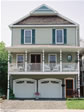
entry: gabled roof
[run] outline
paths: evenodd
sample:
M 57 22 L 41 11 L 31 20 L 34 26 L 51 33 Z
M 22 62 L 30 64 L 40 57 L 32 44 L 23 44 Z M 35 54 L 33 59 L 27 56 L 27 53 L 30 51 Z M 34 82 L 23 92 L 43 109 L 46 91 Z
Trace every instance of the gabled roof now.
M 44 4 L 42 4 L 42 5 L 31 12 L 31 16 L 32 15 L 40 14 L 38 15 L 43 14 L 49 14 L 47 13 L 54 14 L 58 12 L 56 11 L 53 9 L 52 9 L 46 5 Z
M 44 5 L 42 5 L 34 10 L 30 12 L 30 15 L 27 15 L 14 23 L 9 26 L 11 27 L 15 27 L 21 25 L 74 25 L 72 26 L 78 25 L 78 24 L 67 18 L 63 16 L 53 9 L 49 8 L 48 6 L 43 4 Z

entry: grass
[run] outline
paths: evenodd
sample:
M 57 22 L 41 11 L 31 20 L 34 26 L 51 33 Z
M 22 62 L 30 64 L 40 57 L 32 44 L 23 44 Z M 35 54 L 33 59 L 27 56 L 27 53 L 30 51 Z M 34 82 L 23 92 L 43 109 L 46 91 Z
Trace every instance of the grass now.
M 82 99 L 76 99 L 78 98 L 74 99 L 67 99 L 66 104 L 68 109 L 84 109 L 84 99 L 80 98 Z

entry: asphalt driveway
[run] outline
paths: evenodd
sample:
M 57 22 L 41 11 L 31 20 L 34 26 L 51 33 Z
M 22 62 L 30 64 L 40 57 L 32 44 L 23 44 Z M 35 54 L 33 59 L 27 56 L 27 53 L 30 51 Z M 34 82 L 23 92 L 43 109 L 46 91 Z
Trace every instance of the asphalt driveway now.
M 1 105 L 1 109 L 4 109 L 2 110 L 7 109 L 66 109 L 66 101 L 60 100 L 61 101 L 57 100 L 6 100 L 2 102 Z

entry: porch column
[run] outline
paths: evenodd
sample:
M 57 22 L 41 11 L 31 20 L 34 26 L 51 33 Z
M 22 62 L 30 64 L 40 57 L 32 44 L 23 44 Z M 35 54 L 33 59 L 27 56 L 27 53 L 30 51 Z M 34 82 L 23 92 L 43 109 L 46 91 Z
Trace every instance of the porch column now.
M 8 78 L 7 82 L 8 80 L 7 91 L 7 98 L 9 101 L 9 94 L 10 90 L 8 89 L 10 89 L 9 86 L 10 74 L 9 75 L 10 67 L 10 52 L 8 52 Z
M 62 50 L 60 50 L 60 72 L 62 72 Z
M 80 98 L 80 62 L 79 55 L 79 51 L 77 52 L 78 62 L 78 85 L 77 83 L 78 87 L 78 94 Z
M 25 72 L 27 72 L 27 51 L 25 51 Z
M 44 71 L 44 49 L 43 51 L 43 55 L 42 59 L 43 69 L 43 73 Z

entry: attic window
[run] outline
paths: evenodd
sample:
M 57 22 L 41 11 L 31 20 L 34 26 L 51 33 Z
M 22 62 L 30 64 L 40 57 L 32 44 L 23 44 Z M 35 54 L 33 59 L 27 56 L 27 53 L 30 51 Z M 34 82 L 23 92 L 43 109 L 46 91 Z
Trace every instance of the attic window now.
M 24 30 L 24 43 L 27 44 L 32 44 L 32 31 L 30 30 Z

